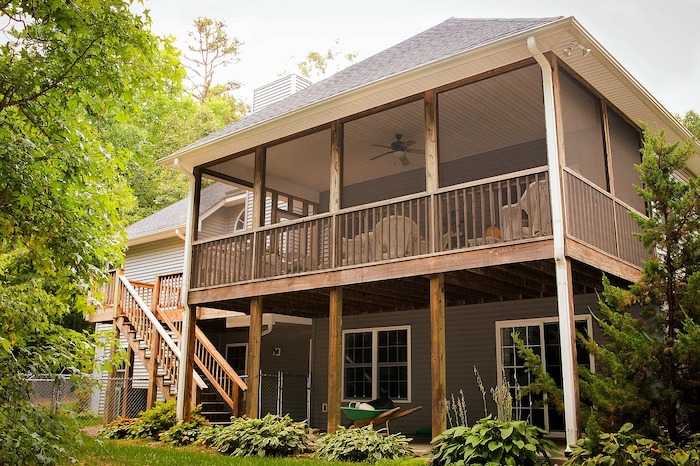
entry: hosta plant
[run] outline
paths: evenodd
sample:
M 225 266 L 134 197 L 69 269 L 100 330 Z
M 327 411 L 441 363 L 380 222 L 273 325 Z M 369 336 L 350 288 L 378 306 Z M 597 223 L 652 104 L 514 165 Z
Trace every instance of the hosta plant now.
M 341 427 L 335 432 L 321 436 L 318 442 L 317 457 L 327 461 L 348 461 L 372 463 L 386 459 L 396 459 L 413 455 L 413 451 L 408 446 L 409 439 L 399 434 L 383 435 L 374 430 L 372 426 L 359 429 L 348 429 Z
M 542 430 L 523 421 L 501 421 L 487 417 L 480 420 L 471 427 L 459 426 L 448 430 L 432 440 L 433 460 L 433 466 L 443 466 L 452 464 L 467 465 L 490 465 L 529 466 L 539 464 L 543 461 L 548 464 L 549 452 L 554 446 L 550 441 L 544 438 Z
M 572 452 L 571 458 L 564 464 L 568 466 L 624 466 L 629 465 L 652 466 L 694 466 L 700 464 L 700 455 L 698 450 L 691 448 L 687 450 L 667 445 L 634 433 L 632 424 L 626 423 L 615 433 L 601 433 L 593 437 L 586 437 L 578 441 Z
M 271 415 L 267 415 L 260 419 L 234 418 L 229 426 L 204 433 L 210 438 L 202 441 L 220 452 L 233 456 L 288 456 L 309 451 L 311 443 L 308 429 L 304 422 L 295 422 L 288 416 L 283 417 Z
M 134 424 L 130 427 L 129 438 L 148 438 L 157 439 L 160 433 L 168 430 L 176 424 L 175 400 L 171 400 L 164 403 L 158 403 L 152 408 L 141 413 Z
M 99 435 L 104 438 L 113 439 L 120 439 L 129 438 L 132 426 L 134 425 L 137 420 L 129 418 L 118 417 L 103 427 L 100 431 Z
M 206 419 L 198 415 L 193 415 L 190 421 L 180 423 L 173 426 L 166 431 L 160 434 L 160 440 L 174 446 L 184 446 L 192 444 L 199 440 L 202 428 L 208 425 Z

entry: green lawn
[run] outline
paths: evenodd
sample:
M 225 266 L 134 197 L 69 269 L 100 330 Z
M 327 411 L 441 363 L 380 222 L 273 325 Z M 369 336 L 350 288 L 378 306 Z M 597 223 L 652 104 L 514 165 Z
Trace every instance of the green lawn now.
M 76 454 L 79 465 L 112 466 L 120 465 L 133 466 L 166 466 L 174 465 L 203 466 L 222 466 L 226 465 L 247 466 L 347 466 L 353 463 L 333 463 L 307 458 L 235 458 L 221 455 L 204 449 L 191 447 L 179 448 L 169 447 L 153 442 L 118 440 L 97 440 L 90 437 L 84 436 L 84 443 L 79 448 Z M 409 459 L 400 461 L 382 462 L 378 466 L 423 466 L 427 464 L 426 460 L 416 459 Z

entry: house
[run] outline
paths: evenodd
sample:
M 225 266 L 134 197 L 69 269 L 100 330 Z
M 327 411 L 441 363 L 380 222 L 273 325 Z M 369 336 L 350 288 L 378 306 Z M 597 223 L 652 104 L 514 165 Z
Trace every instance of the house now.
M 181 307 L 178 301 L 184 254 L 184 227 L 187 216 L 187 200 L 181 200 L 127 227 L 128 245 L 123 268 L 120 272 L 127 283 L 139 291 L 152 312 L 156 313 L 175 344 L 178 338 L 176 327 L 181 319 Z M 306 384 L 308 373 L 308 347 L 311 335 L 310 319 L 266 314 L 262 350 L 272 356 L 261 366 L 264 382 L 261 392 L 261 409 L 265 412 L 277 412 L 283 409 L 299 419 L 307 419 Z M 156 398 L 161 400 L 167 397 L 170 387 L 153 385 L 157 380 L 150 375 L 149 370 L 152 354 L 138 348 L 139 335 L 133 335 L 126 331 L 119 331 L 121 348 L 129 349 L 129 364 L 120 368 L 115 375 L 117 380 L 127 378 L 118 384 L 103 383 L 95 391 L 92 404 L 94 411 L 110 419 L 118 415 L 135 415 L 154 401 L 148 397 L 149 386 L 156 391 Z M 198 318 L 203 340 L 207 342 L 210 356 L 219 360 L 219 368 L 246 379 L 248 319 L 244 314 L 218 311 L 214 309 L 202 309 Z M 201 190 L 201 214 L 197 230 L 200 237 L 208 238 L 231 232 L 243 231 L 250 226 L 252 210 L 249 197 L 244 190 L 222 184 L 214 184 Z M 208 384 L 199 395 L 204 414 L 210 421 L 223 423 L 229 420 L 234 407 L 224 399 L 226 392 L 218 393 L 221 388 Z M 114 326 L 113 286 L 107 286 L 107 306 L 88 318 L 95 323 L 95 332 L 106 337 Z M 286 376 L 287 382 L 303 380 L 302 390 L 289 388 L 284 392 L 277 386 L 283 383 Z M 112 348 L 106 347 L 98 350 L 96 357 L 98 364 L 110 356 Z M 98 369 L 99 377 L 110 381 L 113 376 Z M 204 382 L 210 375 L 200 372 L 199 377 Z M 117 322 L 118 329 L 124 330 L 123 324 Z
M 158 354 L 152 372 L 177 388 L 178 417 L 187 419 L 203 385 L 215 379 L 235 405 L 252 417 L 260 415 L 260 369 L 272 357 L 263 347 L 265 314 L 311 319 L 310 425 L 331 431 L 344 422 L 340 406 L 348 402 L 388 397 L 400 406 L 424 408 L 392 425 L 393 431 L 439 433 L 447 427 L 446 399 L 463 389 L 471 418 L 482 415 L 482 395 L 474 385 L 474 366 L 488 388 L 505 379 L 512 387 L 527 384 L 529 375 L 515 352 L 511 334 L 516 330 L 563 388 L 565 416 L 559 414 L 544 400 L 524 399 L 517 414 L 572 444 L 580 434 L 576 368 L 596 362 L 575 344 L 575 331 L 596 333 L 590 314 L 603 273 L 622 283 L 636 280 L 648 253 L 635 236 L 639 229 L 629 213 L 645 214 L 645 206 L 633 187 L 639 181 L 633 165 L 640 161 L 640 123 L 662 130 L 673 140 L 691 139 L 690 134 L 572 17 L 518 19 L 450 19 L 262 109 L 166 157 L 161 163 L 182 170 L 190 179 L 185 237 L 180 348 L 172 346 L 137 290 L 120 277 L 115 292 L 118 322 L 125 330 L 138 335 L 141 346 Z M 247 315 L 247 379 L 230 376 L 202 353 L 203 310 Z M 233 212 L 228 220 L 229 230 L 211 238 L 200 231 L 211 207 L 205 193 L 214 187 L 246 190 L 252 219 L 241 231 L 232 230 Z M 700 172 L 698 157 L 691 159 L 682 177 Z M 202 380 L 203 367 L 214 375 Z

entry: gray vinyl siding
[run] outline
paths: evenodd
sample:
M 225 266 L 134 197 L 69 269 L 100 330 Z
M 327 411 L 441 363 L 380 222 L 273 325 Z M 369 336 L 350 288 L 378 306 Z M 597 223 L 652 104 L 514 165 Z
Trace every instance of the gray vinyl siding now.
M 452 307 L 446 309 L 446 361 L 447 395 L 463 390 L 467 404 L 468 414 L 472 421 L 483 416 L 483 402 L 474 378 L 474 365 L 478 368 L 487 390 L 497 384 L 496 339 L 495 322 L 499 321 L 556 316 L 556 300 L 548 298 Z M 412 435 L 419 429 L 429 431 L 431 422 L 430 322 L 428 309 L 343 316 L 343 329 L 350 329 L 407 325 L 411 326 L 411 403 L 402 403 L 401 407 L 422 406 L 422 410 L 395 422 L 391 427 L 392 432 L 399 431 Z M 321 408 L 327 399 L 328 335 L 328 319 L 314 319 L 313 326 L 311 426 L 326 429 L 326 415 Z M 577 314 L 587 314 L 596 301 L 593 295 L 575 296 L 575 309 Z M 490 394 L 486 395 L 490 405 Z
M 184 243 L 180 238 L 176 237 L 139 245 L 129 248 L 126 254 L 124 270 L 127 278 L 131 280 L 140 280 L 150 282 L 154 282 L 155 278 L 159 275 L 178 272 L 182 272 L 184 253 Z
M 244 205 L 233 205 L 235 206 L 223 207 L 217 210 L 203 220 L 200 229 L 198 237 L 200 239 L 206 239 L 224 235 L 231 234 L 234 232 L 235 223 L 239 214 L 244 207 Z

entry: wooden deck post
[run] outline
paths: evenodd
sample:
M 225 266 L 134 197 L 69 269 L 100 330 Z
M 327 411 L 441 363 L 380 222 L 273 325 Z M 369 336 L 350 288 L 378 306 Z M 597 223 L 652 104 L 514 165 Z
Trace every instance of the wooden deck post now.
M 133 369 L 134 355 L 132 348 L 129 345 L 127 348 L 127 357 L 125 363 L 125 367 L 123 375 L 122 391 L 121 396 L 121 417 L 127 417 L 128 413 L 127 409 L 128 405 L 129 396 L 131 383 L 131 377 Z
M 341 392 L 342 368 L 341 364 L 342 340 L 342 325 L 343 291 L 341 287 L 330 288 L 329 321 L 328 371 L 327 428 L 328 433 L 334 432 L 341 423 L 341 412 L 340 407 L 342 396 Z
M 430 194 L 436 192 L 439 187 L 439 167 L 437 131 L 437 97 L 434 90 L 425 91 L 424 98 L 425 138 L 425 153 L 426 175 L 426 191 Z
M 266 171 L 266 151 L 264 146 L 258 146 L 255 151 L 254 170 L 253 206 L 253 227 L 263 226 L 265 222 L 266 194 L 266 183 L 265 179 Z
M 430 278 L 430 308 L 431 330 L 431 366 L 432 388 L 432 438 L 438 435 L 446 429 L 446 375 L 445 352 L 445 311 L 444 288 L 444 274 L 436 274 Z
M 154 329 L 152 329 L 149 343 L 150 353 L 148 369 L 148 383 L 146 403 L 146 408 L 149 409 L 154 406 L 157 397 L 158 360 L 160 347 L 160 334 Z M 159 275 L 156 279 L 153 290 L 152 307 L 152 311 L 157 318 L 160 318 L 159 312 L 161 283 L 161 278 Z
M 260 377 L 261 345 L 262 331 L 263 297 L 253 297 L 250 302 L 250 317 L 249 332 L 248 355 L 247 368 L 248 378 L 247 382 L 246 415 L 250 418 L 257 418 L 259 414 L 258 412 Z
M 192 242 L 197 239 L 197 234 L 202 176 L 200 170 L 194 169 L 194 173 L 190 179 L 188 197 L 188 207 L 185 242 L 185 251 L 183 263 L 183 275 L 180 293 L 180 301 L 183 307 L 182 326 L 179 344 L 178 343 L 180 353 L 178 371 L 176 410 L 178 422 L 190 420 L 192 412 L 192 392 L 194 383 L 193 376 L 194 365 L 195 331 L 197 316 L 195 306 L 190 306 L 187 302 L 191 271 L 192 249 Z

